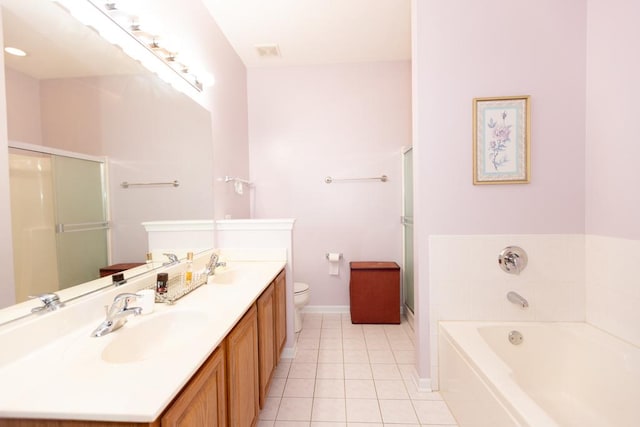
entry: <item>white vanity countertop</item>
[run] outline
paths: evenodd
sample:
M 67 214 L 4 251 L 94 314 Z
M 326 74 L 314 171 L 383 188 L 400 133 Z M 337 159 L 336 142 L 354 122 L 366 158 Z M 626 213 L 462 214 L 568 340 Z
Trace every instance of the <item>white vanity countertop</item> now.
M 179 300 L 175 305 L 155 304 L 154 313 L 132 318 L 119 330 L 98 338 L 88 336 L 105 317 L 98 312 L 95 320 L 48 344 L 0 367 L 0 418 L 26 418 L 150 422 L 158 418 L 192 376 L 222 341 L 262 292 L 286 265 L 280 261 L 262 262 L 233 262 L 218 275 L 218 284 L 205 285 Z M 126 346 L 125 357 L 138 355 L 136 360 L 119 363 L 103 360 L 115 342 L 126 336 L 140 345 Z M 156 337 L 147 335 L 155 333 L 147 322 L 154 322 L 160 326 Z M 145 354 L 147 342 L 157 350 L 149 354 Z M 136 327 L 145 334 L 139 336 L 132 334 Z M 7 344 L 0 333 L 0 348 Z M 170 335 L 172 339 L 163 341 L 163 332 Z

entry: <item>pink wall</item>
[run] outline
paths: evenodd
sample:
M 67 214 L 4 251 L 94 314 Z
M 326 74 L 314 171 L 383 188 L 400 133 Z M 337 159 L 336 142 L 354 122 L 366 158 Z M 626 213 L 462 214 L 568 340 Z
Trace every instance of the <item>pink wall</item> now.
M 640 156 L 640 146 L 634 128 L 640 114 L 638 99 L 640 92 L 640 53 L 638 46 L 640 27 L 637 22 L 640 15 L 640 3 L 632 0 L 589 0 L 588 5 L 587 117 L 586 196 L 586 233 L 634 239 L 640 239 L 640 224 L 639 220 L 640 202 L 638 163 Z
M 490 0 L 486 1 L 462 0 L 444 2 L 433 0 L 415 0 L 414 5 L 414 80 L 415 212 L 418 279 L 417 283 L 418 336 L 428 336 L 429 324 L 425 311 L 429 305 L 428 288 L 429 236 L 435 234 L 584 233 L 585 116 L 586 0 L 546 0 L 534 2 Z M 532 177 L 529 185 L 472 186 L 472 99 L 477 96 L 531 95 L 532 117 Z M 420 358 L 417 371 L 421 377 L 429 377 L 428 342 L 424 338 L 418 343 Z
M 176 36 L 196 63 L 215 77 L 215 85 L 206 90 L 200 101 L 211 113 L 212 129 L 213 156 L 206 158 L 216 179 L 203 185 L 213 185 L 215 194 L 214 217 L 219 220 L 229 214 L 235 218 L 248 218 L 250 214 L 248 196 L 240 197 L 233 193 L 232 186 L 217 180 L 226 175 L 245 177 L 249 175 L 246 68 L 221 31 L 201 0 L 183 0 L 179 2 L 159 2 L 155 0 L 137 0 L 137 6 L 147 10 L 159 27 Z
M 270 69 L 250 69 L 248 75 L 251 180 L 255 182 L 255 218 L 296 217 L 294 236 L 294 280 L 309 282 L 312 291 L 310 305 L 348 306 L 348 262 L 352 260 L 380 260 L 401 261 L 401 147 L 411 144 L 410 66 L 409 62 L 392 62 Z M 325 183 L 324 177 L 366 177 L 388 174 L 389 182 Z M 344 258 L 339 276 L 329 276 L 329 264 L 325 258 L 326 252 L 343 252 Z
M 41 120 L 40 105 L 40 90 L 39 81 L 15 70 L 7 68 L 5 71 L 7 104 L 12 107 L 7 110 L 8 132 L 9 141 L 16 141 L 33 144 L 42 144 Z
M 147 235 L 141 223 L 145 221 L 211 218 L 213 214 L 213 189 L 211 184 L 213 176 L 210 164 L 212 156 L 210 113 L 185 95 L 177 92 L 165 83 L 145 76 L 118 76 L 95 78 L 45 80 L 41 84 L 44 145 L 95 155 L 108 155 L 111 217 L 113 223 L 112 234 L 113 262 L 142 262 L 147 251 Z M 175 180 L 180 182 L 180 187 L 165 187 L 121 188 L 121 182 L 169 182 Z

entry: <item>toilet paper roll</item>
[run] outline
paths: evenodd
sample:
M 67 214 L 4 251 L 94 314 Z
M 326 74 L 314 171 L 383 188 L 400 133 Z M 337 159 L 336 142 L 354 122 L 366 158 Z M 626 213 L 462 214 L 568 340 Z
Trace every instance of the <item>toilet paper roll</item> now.
M 329 275 L 337 276 L 339 273 L 340 262 L 341 254 L 339 253 L 329 253 L 327 257 L 329 261 L 330 266 L 329 267 Z

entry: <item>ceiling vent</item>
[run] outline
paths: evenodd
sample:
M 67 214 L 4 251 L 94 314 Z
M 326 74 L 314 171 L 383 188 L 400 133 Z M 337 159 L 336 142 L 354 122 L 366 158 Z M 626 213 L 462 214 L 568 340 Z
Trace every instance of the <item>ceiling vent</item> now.
M 281 57 L 279 48 L 277 44 L 270 44 L 268 45 L 256 45 L 255 47 L 259 56 L 265 58 L 272 58 Z

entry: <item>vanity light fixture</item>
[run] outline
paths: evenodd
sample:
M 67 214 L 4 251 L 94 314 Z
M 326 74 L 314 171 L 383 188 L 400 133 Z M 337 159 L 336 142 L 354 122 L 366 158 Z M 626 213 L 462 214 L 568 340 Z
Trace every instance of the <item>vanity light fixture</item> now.
M 9 54 L 16 56 L 23 57 L 27 55 L 27 53 L 21 49 L 14 47 L 12 47 L 8 46 L 4 48 L 4 51 Z
M 190 69 L 187 65 L 178 60 L 178 52 L 172 51 L 161 45 L 159 35 L 144 31 L 136 16 L 130 15 L 126 12 L 120 9 L 115 1 L 111 0 L 87 0 L 95 7 L 97 8 L 114 23 L 133 37 L 134 39 L 167 65 L 179 76 L 187 82 L 200 93 L 204 86 L 202 81 Z

